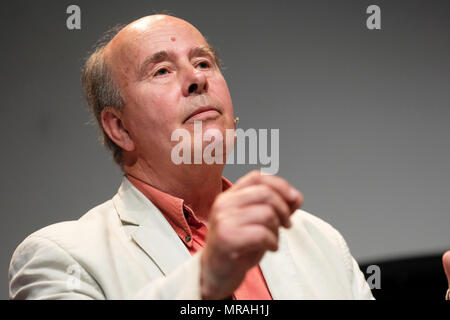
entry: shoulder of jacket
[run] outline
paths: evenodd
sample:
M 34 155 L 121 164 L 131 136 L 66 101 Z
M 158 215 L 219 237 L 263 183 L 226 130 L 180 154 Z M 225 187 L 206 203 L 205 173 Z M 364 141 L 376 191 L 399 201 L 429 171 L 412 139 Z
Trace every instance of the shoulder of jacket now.
M 106 224 L 106 220 L 115 218 L 114 207 L 111 200 L 109 200 L 91 209 L 77 220 L 64 221 L 55 223 L 42 228 L 28 235 L 16 248 L 14 255 L 22 249 L 39 246 L 50 246 L 55 245 L 65 250 L 77 247 L 84 243 L 90 242 L 92 238 L 100 235 Z
M 292 222 L 295 229 L 300 228 L 305 232 L 316 239 L 320 238 L 329 240 L 333 243 L 339 246 L 339 249 L 343 251 L 344 254 L 348 259 L 349 251 L 346 241 L 340 232 L 333 226 L 329 223 L 322 219 L 304 210 L 298 209 L 291 217 Z
M 337 229 L 332 226 L 331 224 L 320 218 L 302 209 L 297 209 L 291 217 L 293 225 L 303 227 L 312 230 L 312 229 L 326 233 L 335 236 L 336 233 L 340 234 Z
M 293 227 L 300 232 L 305 233 L 315 242 L 334 247 L 340 254 L 351 277 L 352 269 L 352 257 L 346 241 L 339 231 L 329 223 L 318 217 L 306 211 L 298 209 L 292 216 Z

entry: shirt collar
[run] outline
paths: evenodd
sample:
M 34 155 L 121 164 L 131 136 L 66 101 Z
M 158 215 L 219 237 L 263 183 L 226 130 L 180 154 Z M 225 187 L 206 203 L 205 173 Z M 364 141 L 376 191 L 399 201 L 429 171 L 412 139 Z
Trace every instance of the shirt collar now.
M 125 177 L 146 197 L 157 207 L 168 221 L 172 227 L 184 242 L 190 247 L 192 241 L 188 241 L 185 239 L 192 239 L 192 235 L 191 226 L 197 226 L 202 223 L 195 215 L 191 208 L 184 204 L 184 200 L 175 196 L 160 190 L 141 180 L 126 173 Z M 232 186 L 232 184 L 229 180 L 222 176 L 222 191 L 226 190 Z M 186 218 L 190 215 L 189 219 Z

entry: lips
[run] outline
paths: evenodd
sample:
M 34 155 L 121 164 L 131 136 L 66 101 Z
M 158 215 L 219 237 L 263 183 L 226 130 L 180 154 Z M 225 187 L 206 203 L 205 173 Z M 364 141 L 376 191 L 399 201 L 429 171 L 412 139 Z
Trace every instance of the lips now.
M 191 118 L 198 114 L 209 111 L 214 111 L 220 113 L 218 109 L 216 107 L 212 106 L 201 106 L 203 107 L 199 107 L 192 112 L 184 121 L 184 123 L 190 119 Z

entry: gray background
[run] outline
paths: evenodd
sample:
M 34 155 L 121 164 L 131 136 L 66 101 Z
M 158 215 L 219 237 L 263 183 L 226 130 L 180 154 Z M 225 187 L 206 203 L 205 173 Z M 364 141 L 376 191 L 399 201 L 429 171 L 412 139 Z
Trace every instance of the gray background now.
M 331 223 L 343 233 L 358 262 L 443 251 L 450 248 L 450 107 L 450 3 L 446 1 L 209 1 L 156 1 L 2 1 L 0 14 L 1 52 L 1 135 L 3 143 L 1 162 L 2 190 L 1 195 L 0 298 L 8 298 L 7 271 L 14 248 L 31 232 L 55 222 L 78 218 L 90 208 L 110 198 L 120 184 L 121 174 L 98 141 L 96 128 L 92 125 L 80 89 L 80 68 L 86 53 L 106 29 L 119 22 L 126 23 L 157 10 L 166 10 L 191 22 L 218 48 L 226 67 L 225 73 L 241 128 L 280 128 L 280 176 L 285 177 L 305 194 L 305 209 Z M 365 27 L 366 9 L 369 4 L 378 4 L 382 11 L 382 30 L 370 31 Z M 82 9 L 82 30 L 69 32 L 66 27 L 66 7 L 77 3 Z M 226 168 L 224 175 L 233 181 L 257 166 L 232 165 Z

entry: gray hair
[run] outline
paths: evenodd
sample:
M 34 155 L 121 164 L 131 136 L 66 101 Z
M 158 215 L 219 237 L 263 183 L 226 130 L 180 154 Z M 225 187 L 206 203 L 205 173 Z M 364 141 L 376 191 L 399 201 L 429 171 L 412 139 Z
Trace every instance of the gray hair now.
M 82 69 L 82 84 L 87 102 L 90 110 L 95 117 L 98 126 L 101 132 L 101 137 L 102 143 L 112 151 L 114 160 L 121 167 L 123 162 L 122 148 L 112 141 L 103 128 L 101 120 L 101 113 L 104 108 L 111 107 L 122 112 L 125 102 L 120 92 L 120 89 L 113 79 L 112 71 L 108 63 L 105 58 L 105 48 L 112 38 L 123 29 L 126 25 L 117 25 L 108 30 L 96 44 L 93 49 L 93 53 L 90 54 L 86 60 Z

